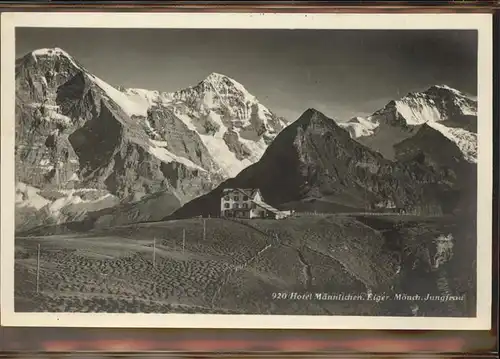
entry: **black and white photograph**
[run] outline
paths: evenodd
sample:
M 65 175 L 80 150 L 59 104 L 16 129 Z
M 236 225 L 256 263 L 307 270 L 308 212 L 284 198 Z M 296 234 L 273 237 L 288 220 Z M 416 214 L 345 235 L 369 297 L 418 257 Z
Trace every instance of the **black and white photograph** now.
M 338 14 L 318 16 L 316 29 L 313 15 L 303 17 L 266 14 L 228 14 L 220 18 L 213 14 L 155 14 L 131 14 L 138 22 L 112 14 L 48 14 L 45 20 L 33 13 L 2 18 L 2 321 L 10 325 L 80 325 L 80 320 L 100 320 L 90 326 L 149 326 L 192 326 L 214 327 L 345 328 L 486 329 L 490 325 L 492 104 L 491 91 L 491 21 L 489 15 L 367 15 L 348 17 Z

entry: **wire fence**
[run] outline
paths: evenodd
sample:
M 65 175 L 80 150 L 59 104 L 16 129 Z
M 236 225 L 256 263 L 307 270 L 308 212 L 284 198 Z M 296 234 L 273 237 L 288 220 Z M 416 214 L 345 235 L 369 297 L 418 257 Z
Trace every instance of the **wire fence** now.
M 305 211 L 293 211 L 283 218 L 279 219 L 271 217 L 254 217 L 250 218 L 242 217 L 229 217 L 219 213 L 207 215 L 202 215 L 194 218 L 214 218 L 225 219 L 260 220 L 264 219 L 275 220 L 280 220 L 286 218 L 306 217 L 310 216 L 325 217 L 340 215 L 351 215 L 374 216 L 443 216 L 443 211 L 439 208 L 415 208 L 401 211 L 388 209 L 384 211 L 361 211 L 339 212 Z

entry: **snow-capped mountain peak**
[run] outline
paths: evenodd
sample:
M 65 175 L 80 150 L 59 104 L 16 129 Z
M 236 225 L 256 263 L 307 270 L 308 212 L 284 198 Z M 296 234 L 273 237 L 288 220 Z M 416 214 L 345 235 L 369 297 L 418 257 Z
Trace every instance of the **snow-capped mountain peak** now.
M 452 88 L 447 85 L 443 84 L 437 84 L 432 86 L 431 85 L 430 89 L 441 89 L 445 90 L 459 94 L 462 93 L 456 89 Z
M 45 73 L 42 72 L 43 75 L 49 74 L 51 78 L 61 77 L 60 82 L 64 82 L 76 73 L 82 72 L 86 78 L 102 90 L 105 97 L 113 101 L 121 107 L 127 115 L 145 116 L 150 103 L 141 101 L 145 96 L 147 90 L 135 89 L 135 91 L 128 90 L 124 92 L 120 91 L 116 88 L 88 71 L 81 65 L 67 52 L 59 47 L 54 48 L 43 48 L 37 49 L 31 52 L 31 56 L 36 64 L 35 66 L 39 66 L 39 61 L 49 61 L 47 62 L 41 62 L 42 66 L 49 66 L 50 70 Z M 47 79 L 41 80 L 47 84 Z M 132 95 L 140 95 L 139 97 Z
M 77 64 L 74 58 L 68 53 L 64 50 L 58 47 L 53 48 L 42 48 L 31 51 L 31 55 L 35 61 L 42 59 L 47 59 L 64 58 L 68 60 L 74 67 L 80 70 L 83 70 L 81 66 Z
M 202 139 L 211 155 L 219 164 L 223 173 L 227 176 L 233 177 L 244 168 L 259 160 L 270 142 L 287 124 L 283 119 L 278 117 L 263 105 L 239 82 L 225 75 L 215 72 L 210 74 L 196 85 L 173 93 L 160 95 L 163 105 L 172 108 L 175 115 L 185 123 L 188 128 L 196 130 Z
M 243 97 L 248 100 L 253 100 L 256 98 L 251 94 L 247 90 L 242 84 L 235 80 L 225 75 L 219 73 L 213 72 L 202 81 L 202 84 L 208 85 L 214 89 L 214 91 L 221 91 L 222 93 L 226 92 L 239 92 L 239 95 Z
M 436 85 L 423 92 L 414 92 L 385 107 L 390 110 L 395 109 L 406 125 L 420 125 L 429 122 L 439 122 L 449 120 L 453 117 L 458 116 L 476 116 L 477 112 L 477 102 L 457 90 L 444 85 Z
M 440 94 L 448 93 L 456 96 L 465 97 L 469 97 L 469 96 L 458 90 L 447 85 L 443 84 L 438 84 L 432 86 L 424 92 L 429 94 L 433 94 L 442 93 Z
M 37 56 L 62 56 L 60 55 L 70 58 L 72 58 L 67 52 L 62 49 L 58 47 L 54 47 L 56 48 L 41 48 L 31 51 L 32 55 Z
M 32 83 L 36 83 L 36 102 L 60 108 L 56 102 L 57 94 L 61 86 L 71 81 L 75 84 L 67 88 L 70 94 L 84 83 L 98 93 L 97 97 L 106 101 L 116 113 L 117 119 L 134 134 L 129 138 L 133 142 L 150 144 L 154 149 L 149 151 L 156 157 L 168 160 L 161 161 L 184 163 L 189 159 L 189 167 L 215 172 L 226 178 L 234 176 L 249 165 L 259 160 L 270 142 L 287 124 L 285 120 L 277 116 L 263 105 L 239 82 L 221 73 L 213 72 L 193 86 L 174 92 L 164 92 L 142 88 L 127 88 L 114 86 L 87 70 L 67 52 L 60 48 L 47 48 L 36 50 L 19 60 L 16 75 L 27 88 L 21 92 L 28 94 L 32 92 L 29 81 L 22 80 L 29 76 Z M 187 155 L 179 140 L 169 137 L 182 135 L 198 137 L 200 149 L 204 147 L 207 153 L 192 151 Z M 160 155 L 160 151 L 169 155 Z M 168 127 L 175 123 L 175 128 Z
M 206 78 L 206 80 L 222 80 L 227 79 L 232 81 L 236 81 L 223 74 L 216 72 L 211 72 Z
M 353 127 L 360 128 L 355 131 L 351 131 L 355 138 L 363 136 L 367 136 L 371 135 L 373 130 L 379 126 L 380 122 L 386 122 L 392 125 L 412 126 L 421 125 L 428 122 L 440 122 L 450 120 L 454 117 L 461 116 L 477 116 L 477 101 L 457 90 L 445 85 L 435 85 L 422 92 L 412 92 L 397 100 L 390 101 L 385 107 L 377 111 L 372 115 L 365 118 L 359 117 L 355 117 L 346 122 L 341 123 L 344 128 Z
M 419 126 L 427 124 L 431 127 L 456 143 L 463 153 L 466 160 L 471 163 L 475 152 L 475 131 L 477 112 L 477 101 L 458 90 L 445 85 L 434 85 L 421 92 L 411 92 L 399 99 L 390 101 L 386 106 L 366 118 L 356 117 L 348 121 L 338 124 L 350 133 L 351 137 L 379 152 L 387 158 L 394 159 L 394 145 L 412 136 L 417 131 Z
M 264 106 L 237 81 L 219 73 L 212 73 L 196 85 L 176 92 L 170 93 L 140 88 L 115 88 L 96 76 L 88 73 L 87 77 L 102 90 L 104 95 L 118 105 L 134 121 L 139 121 L 154 141 L 169 141 L 158 134 L 169 130 L 159 127 L 161 122 L 151 121 L 148 117 L 154 112 L 163 116 L 174 117 L 183 123 L 187 130 L 196 132 L 218 167 L 221 175 L 225 177 L 230 177 L 234 176 L 247 166 L 259 160 L 270 142 L 287 124 L 283 119 L 278 117 Z
M 76 181 L 79 186 L 103 188 L 125 202 L 134 201 L 160 190 L 168 193 L 168 208 L 173 208 L 195 197 L 202 195 L 227 178 L 235 176 L 241 171 L 259 160 L 272 140 L 287 124 L 258 101 L 240 82 L 220 73 L 212 73 L 192 86 L 175 92 L 164 92 L 137 87 L 129 88 L 113 85 L 87 69 L 62 48 L 44 48 L 35 50 L 16 60 L 16 119 L 19 153 L 28 165 L 19 169 L 18 177 L 29 185 L 43 189 L 57 182 L 61 186 L 71 186 Z
M 234 84 L 238 85 L 242 87 L 244 86 L 240 84 L 240 83 L 226 75 L 216 72 L 212 72 L 202 81 L 209 82 L 222 82 L 229 85 Z

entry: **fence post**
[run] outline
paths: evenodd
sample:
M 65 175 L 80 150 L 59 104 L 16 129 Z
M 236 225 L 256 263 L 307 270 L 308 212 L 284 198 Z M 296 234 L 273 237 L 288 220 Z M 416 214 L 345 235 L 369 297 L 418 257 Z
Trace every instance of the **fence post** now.
M 153 268 L 155 268 L 155 256 L 156 252 L 155 254 L 156 250 L 156 239 L 154 236 L 153 247 Z
M 39 291 L 39 285 L 40 267 L 40 244 L 38 244 L 37 247 L 37 265 L 36 282 L 36 292 L 38 295 Z
M 183 229 L 183 236 L 182 249 L 183 254 L 185 250 L 185 229 Z
M 206 219 L 203 219 L 203 240 L 207 239 L 206 238 Z

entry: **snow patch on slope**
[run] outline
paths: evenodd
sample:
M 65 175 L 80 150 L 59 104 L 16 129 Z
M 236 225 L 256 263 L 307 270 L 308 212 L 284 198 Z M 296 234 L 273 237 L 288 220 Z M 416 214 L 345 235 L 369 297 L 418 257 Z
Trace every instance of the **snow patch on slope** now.
M 245 168 L 253 163 L 250 159 L 239 160 L 233 152 L 232 153 L 223 138 L 228 129 L 223 123 L 219 115 L 211 111 L 208 115 L 208 118 L 218 126 L 218 130 L 214 135 L 198 133 L 193 122 L 197 120 L 179 112 L 175 112 L 175 115 L 186 125 L 189 130 L 196 131 L 210 155 L 219 166 L 225 176 L 230 177 L 234 177 Z M 240 138 L 240 141 L 245 142 L 253 142 L 251 141 L 246 141 Z M 265 149 L 259 149 L 261 155 Z
M 448 119 L 441 115 L 441 114 L 435 106 L 430 106 L 428 102 L 423 99 L 412 99 L 411 102 L 406 100 L 396 101 L 396 109 L 403 117 L 406 121 L 406 124 L 414 126 L 423 124 L 427 122 L 437 122 L 442 121 Z
M 108 193 L 102 195 L 94 199 L 83 199 L 79 194 L 85 192 L 79 189 L 77 190 L 72 190 L 61 192 L 65 194 L 65 196 L 57 199 L 50 203 L 46 208 L 46 213 L 58 222 L 63 222 L 67 220 L 67 217 L 72 218 L 71 217 L 82 213 L 98 211 L 103 209 L 112 207 L 120 203 L 119 199 L 113 195 Z
M 155 90 L 150 90 L 138 88 L 127 88 L 123 92 L 132 102 L 139 103 L 146 108 L 151 107 L 157 104 L 162 102 L 162 98 L 160 92 Z
M 38 210 L 44 207 L 50 203 L 50 201 L 41 196 L 39 189 L 25 184 L 25 183 L 18 182 L 16 185 L 16 195 L 15 204 L 16 208 L 34 208 Z
M 452 233 L 447 235 L 441 235 L 434 239 L 434 243 L 436 247 L 436 252 L 434 256 L 434 263 L 433 267 L 436 269 L 450 260 L 453 256 L 454 239 Z
M 337 123 L 340 127 L 346 129 L 350 134 L 352 138 L 356 138 L 373 135 L 374 131 L 379 125 L 379 123 L 375 121 L 370 117 L 366 119 L 358 116 L 353 118 L 346 122 Z
M 209 118 L 219 126 L 219 130 L 213 135 L 203 134 L 199 134 L 209 153 L 219 165 L 224 174 L 230 177 L 234 177 L 245 168 L 252 164 L 251 160 L 245 159 L 240 161 L 233 152 L 232 153 L 223 138 L 223 137 L 227 130 L 222 121 L 219 115 L 210 111 Z
M 154 145 L 157 147 L 167 147 L 168 145 L 167 141 L 163 140 L 156 140 L 150 139 L 149 141 Z
M 463 155 L 465 160 L 471 163 L 477 163 L 477 134 L 460 128 L 450 128 L 439 123 L 433 122 L 429 122 L 428 125 L 438 131 L 450 140 L 455 143 Z
M 260 160 L 260 159 L 264 153 L 267 147 L 267 145 L 262 137 L 259 141 L 255 141 L 249 140 L 239 137 L 239 142 L 240 141 L 244 145 L 250 150 L 251 154 L 247 161 L 254 163 Z M 238 132 L 237 131 L 238 135 L 239 136 L 239 130 Z
M 125 113 L 129 116 L 147 116 L 147 111 L 149 106 L 142 102 L 134 99 L 128 96 L 94 75 L 88 74 L 88 75 L 106 94 L 106 95 L 120 107 L 122 108 Z
M 95 211 L 115 206 L 119 203 L 119 199 L 109 193 L 99 194 L 99 190 L 91 189 L 54 190 L 52 195 L 56 194 L 59 197 L 55 199 L 43 196 L 43 192 L 39 189 L 18 181 L 16 184 L 16 200 L 15 205 L 17 210 L 26 209 L 36 209 L 41 217 L 51 218 L 57 222 L 64 221 L 66 216 L 70 217 L 75 214 L 80 213 L 84 211 L 88 212 Z M 82 195 L 96 193 L 93 199 L 83 199 Z
M 174 112 L 175 116 L 179 119 L 186 125 L 189 130 L 198 132 L 197 131 L 196 127 L 193 123 L 193 119 L 189 116 L 178 111 L 174 110 Z
M 188 159 L 176 155 L 166 149 L 165 146 L 167 145 L 165 141 L 154 141 L 150 140 L 151 146 L 148 147 L 148 152 L 150 153 L 160 160 L 165 163 L 169 163 L 174 162 L 180 163 L 188 167 L 205 172 L 207 171 L 194 163 Z
M 70 125 L 72 121 L 69 117 L 59 113 L 51 111 L 47 114 L 48 115 L 43 117 L 44 120 L 48 122 L 54 122 L 68 126 Z

